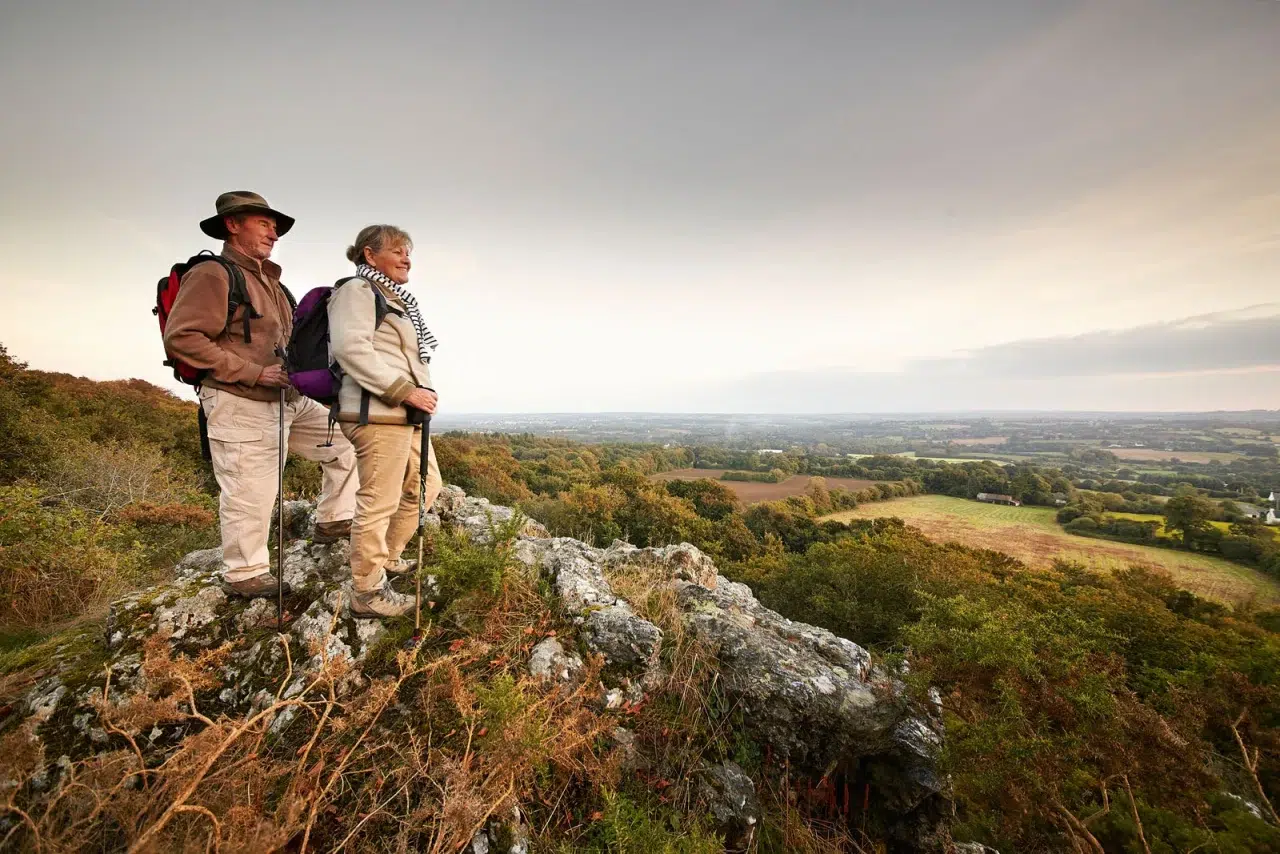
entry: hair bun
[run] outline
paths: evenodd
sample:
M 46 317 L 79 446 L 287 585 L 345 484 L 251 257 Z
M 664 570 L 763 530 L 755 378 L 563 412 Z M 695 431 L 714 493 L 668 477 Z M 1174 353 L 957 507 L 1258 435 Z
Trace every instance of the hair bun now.
M 346 258 L 353 263 L 358 263 L 360 256 L 356 246 L 352 244 L 346 251 Z

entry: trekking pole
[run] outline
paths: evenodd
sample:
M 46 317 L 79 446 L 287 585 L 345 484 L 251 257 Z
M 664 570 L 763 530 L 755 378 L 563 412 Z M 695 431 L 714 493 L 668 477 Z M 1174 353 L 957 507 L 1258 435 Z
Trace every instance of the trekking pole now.
M 286 388 L 279 388 L 278 475 L 277 509 L 278 513 L 277 526 L 277 624 L 278 632 L 283 632 L 284 527 L 283 477 L 286 460 L 284 430 L 285 419 L 284 414 L 286 402 Z
M 424 568 L 424 545 L 426 537 L 426 514 L 425 491 L 429 453 L 429 439 L 431 415 L 424 412 L 419 469 L 419 536 L 415 594 L 415 628 L 410 642 L 413 647 L 419 646 L 423 638 L 421 623 L 422 575 Z

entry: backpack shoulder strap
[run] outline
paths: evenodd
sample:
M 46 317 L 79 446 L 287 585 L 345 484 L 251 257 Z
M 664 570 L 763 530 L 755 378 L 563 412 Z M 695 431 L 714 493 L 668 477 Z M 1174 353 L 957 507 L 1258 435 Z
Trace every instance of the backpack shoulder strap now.
M 236 312 L 241 305 L 248 306 L 242 318 L 242 333 L 246 343 L 251 343 L 250 319 L 262 317 L 254 308 L 248 295 L 246 281 L 239 266 L 225 258 L 208 250 L 203 250 L 188 261 L 188 269 L 204 262 L 217 262 L 228 275 L 228 303 L 226 327 L 229 328 Z
M 238 265 L 220 256 L 216 256 L 228 273 L 230 284 L 229 288 L 227 324 L 229 327 L 237 310 L 242 304 L 247 307 L 242 316 L 242 335 L 246 343 L 251 343 L 250 319 L 262 317 L 254 308 L 249 297 L 243 272 Z
M 289 289 L 282 282 L 278 282 L 279 286 L 290 305 L 291 309 L 291 314 L 297 311 L 298 303 Z
M 374 299 L 375 305 L 375 330 L 380 326 L 391 309 L 385 297 L 380 288 L 373 286 Z
M 381 326 L 387 314 L 393 310 L 390 306 L 380 288 L 371 282 L 367 282 L 373 292 L 375 307 L 375 329 Z M 347 282 L 355 280 L 368 281 L 359 276 L 349 276 L 337 280 L 334 286 L 335 290 Z

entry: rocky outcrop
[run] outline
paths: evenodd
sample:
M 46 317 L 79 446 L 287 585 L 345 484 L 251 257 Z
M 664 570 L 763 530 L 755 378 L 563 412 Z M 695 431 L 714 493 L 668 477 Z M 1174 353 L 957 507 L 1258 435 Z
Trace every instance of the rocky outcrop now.
M 547 638 L 534 647 L 528 671 L 551 686 L 570 686 L 585 672 L 584 655 L 603 657 L 603 708 L 638 705 L 663 675 L 664 625 L 701 644 L 718 665 L 718 689 L 744 731 L 771 756 L 813 779 L 840 780 L 866 794 L 891 840 L 904 848 L 925 848 L 947 810 L 946 786 L 934 768 L 942 731 L 934 710 L 912 707 L 899 675 L 878 665 L 866 650 L 821 628 L 789 620 L 759 604 L 749 588 L 720 576 L 710 558 L 688 544 L 642 549 L 618 541 L 605 550 L 568 538 L 552 538 L 540 524 L 449 486 L 433 507 L 427 523 L 454 527 L 480 543 L 513 536 L 514 563 L 546 583 L 562 616 L 576 628 L 576 638 Z M 102 668 L 88 669 L 80 662 L 52 662 L 49 674 L 27 694 L 22 710 L 53 749 L 50 757 L 83 755 L 107 740 L 93 721 L 107 671 L 112 699 L 122 700 L 139 689 L 144 646 L 158 637 L 190 657 L 225 645 L 214 713 L 241 714 L 269 705 L 287 672 L 284 697 L 300 692 L 308 679 L 336 659 L 347 661 L 338 693 L 352 692 L 365 683 L 361 666 L 387 635 L 383 622 L 353 618 L 348 611 L 348 545 L 319 546 L 303 538 L 286 545 L 283 574 L 294 590 L 285 603 L 292 617 L 278 637 L 274 600 L 245 601 L 225 594 L 218 583 L 219 549 L 191 553 L 177 567 L 174 581 L 121 599 L 111 608 Z M 703 800 L 726 832 L 749 838 L 759 814 L 751 779 L 736 764 L 708 763 L 697 776 Z M 666 592 L 667 621 L 642 617 L 641 608 L 616 592 L 614 588 Z M 286 531 L 304 538 L 314 525 L 314 513 L 306 503 L 290 502 L 285 511 Z M 483 828 L 472 850 L 521 850 L 508 829 Z M 146 745 L 159 748 L 184 736 L 180 726 L 149 733 Z M 619 728 L 619 741 L 635 748 L 629 732 Z
M 739 710 L 743 726 L 775 756 L 820 778 L 838 776 L 874 791 L 877 810 L 890 818 L 888 831 L 901 845 L 924 847 L 943 821 L 947 806 L 946 784 L 935 769 L 942 731 L 937 709 L 912 708 L 899 675 L 876 666 L 867 650 L 822 628 L 790 620 L 759 604 L 748 587 L 721 577 L 709 557 L 687 544 L 641 549 L 620 541 L 602 550 L 568 538 L 527 538 L 516 544 L 516 559 L 551 582 L 563 613 L 581 627 L 586 650 L 603 655 L 617 674 L 642 687 L 653 682 L 663 639 L 663 631 L 616 594 L 609 578 L 639 572 L 647 585 L 668 585 L 673 591 L 682 624 L 715 655 L 725 699 Z M 614 688 L 605 701 L 621 705 L 626 695 Z M 745 818 L 723 828 L 745 832 Z

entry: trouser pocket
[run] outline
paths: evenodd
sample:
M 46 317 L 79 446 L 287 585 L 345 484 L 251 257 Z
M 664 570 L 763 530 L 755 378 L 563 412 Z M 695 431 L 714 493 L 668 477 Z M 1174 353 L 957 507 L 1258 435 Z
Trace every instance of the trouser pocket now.
M 211 426 L 209 432 L 211 455 L 215 470 L 234 477 L 239 477 L 246 473 L 244 467 L 249 450 L 247 446 L 251 443 L 260 443 L 264 436 L 264 431 L 257 428 Z

